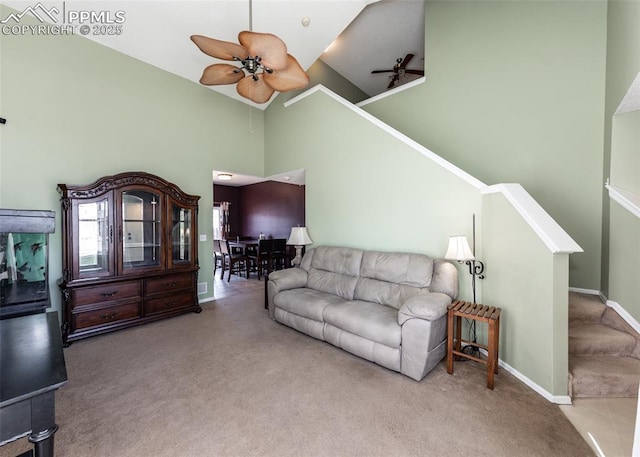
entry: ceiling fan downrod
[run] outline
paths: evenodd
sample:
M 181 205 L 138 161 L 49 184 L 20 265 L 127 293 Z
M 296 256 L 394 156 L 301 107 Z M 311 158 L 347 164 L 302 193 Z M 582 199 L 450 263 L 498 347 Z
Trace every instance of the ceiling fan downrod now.
M 274 71 L 267 67 L 265 67 L 260 63 L 262 59 L 260 56 L 248 56 L 247 58 L 241 59 L 236 57 L 235 59 L 241 62 L 242 66 L 242 69 L 247 71 L 252 77 L 253 81 L 258 81 L 259 77 L 255 74 L 261 69 L 270 74 Z M 253 29 L 252 25 L 253 21 L 252 0 L 249 0 L 249 31 L 253 33 Z

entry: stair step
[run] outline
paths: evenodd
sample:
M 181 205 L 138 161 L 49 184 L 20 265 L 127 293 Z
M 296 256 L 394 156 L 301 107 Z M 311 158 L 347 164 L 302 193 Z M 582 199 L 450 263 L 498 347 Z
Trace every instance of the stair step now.
M 640 360 L 630 357 L 584 356 L 571 356 L 569 362 L 569 369 L 571 376 L 571 396 L 575 398 L 620 397 L 637 397 L 640 378 Z
M 571 322 L 569 329 L 569 354 L 581 356 L 618 356 L 622 357 L 631 356 L 636 346 L 636 341 L 634 337 L 628 333 L 623 332 L 601 324 L 578 322 Z
M 640 359 L 640 336 L 631 325 L 624 320 L 613 308 L 607 307 L 607 309 L 603 315 L 602 320 L 602 324 L 614 329 L 627 333 L 633 336 L 636 341 L 636 346 L 632 356 L 636 358 Z
M 576 321 L 587 322 L 600 322 L 603 315 L 607 307 L 600 299 L 598 296 L 580 293 L 572 292 L 569 295 L 569 321 L 572 322 Z

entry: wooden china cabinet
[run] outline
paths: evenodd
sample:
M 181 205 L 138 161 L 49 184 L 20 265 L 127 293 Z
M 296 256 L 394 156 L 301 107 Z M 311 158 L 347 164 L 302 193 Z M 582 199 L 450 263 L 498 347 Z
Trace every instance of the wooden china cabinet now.
M 76 340 L 190 312 L 201 312 L 197 297 L 197 276 L 198 272 L 197 247 L 198 236 L 197 231 L 198 196 L 186 194 L 177 186 L 157 176 L 141 172 L 128 172 L 112 176 L 106 176 L 89 185 L 57 185 L 61 195 L 63 250 L 63 276 L 59 281 L 63 302 L 63 338 L 65 345 Z

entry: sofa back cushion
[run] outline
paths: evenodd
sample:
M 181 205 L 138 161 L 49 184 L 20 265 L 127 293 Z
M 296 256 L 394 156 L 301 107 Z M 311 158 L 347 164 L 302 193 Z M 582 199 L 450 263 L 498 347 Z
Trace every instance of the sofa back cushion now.
M 366 251 L 363 256 L 360 274 L 356 287 L 354 298 L 360 300 L 368 301 L 399 308 L 405 300 L 411 296 L 424 293 L 429 293 L 433 271 L 433 260 L 425 255 L 419 254 Z
M 390 306 L 394 308 L 399 309 L 406 300 L 410 297 L 421 294 L 430 294 L 429 288 L 418 288 L 401 284 L 398 284 L 367 278 L 360 277 L 357 282 L 354 297 L 357 300 L 372 302 L 377 304 Z
M 433 260 L 428 256 L 421 254 L 366 251 L 363 255 L 360 273 L 362 277 L 421 288 L 430 287 L 433 273 Z
M 353 299 L 358 276 L 362 259 L 363 251 L 357 249 L 342 247 L 338 247 L 321 246 L 312 250 L 309 254 L 310 260 L 306 255 L 302 266 L 308 268 L 308 274 L 307 287 L 316 290 L 337 295 L 349 300 Z

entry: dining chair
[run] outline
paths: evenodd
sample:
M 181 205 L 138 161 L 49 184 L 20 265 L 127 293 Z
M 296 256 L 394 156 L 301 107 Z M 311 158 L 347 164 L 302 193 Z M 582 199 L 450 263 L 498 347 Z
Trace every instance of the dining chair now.
M 224 257 L 222 253 L 220 243 L 221 245 L 220 240 L 214 240 L 214 245 L 213 249 L 214 257 L 214 268 L 213 275 L 215 276 L 216 271 L 218 267 L 224 268 L 223 267 Z
M 255 264 L 258 275 L 258 279 L 262 279 L 261 278 L 262 273 L 265 269 L 268 275 L 271 269 L 271 257 L 273 246 L 273 239 L 262 239 L 258 241 L 258 246 L 255 255 L 249 255 L 249 258 L 253 264 Z
M 244 268 L 246 277 L 248 278 L 248 260 L 245 254 L 232 252 L 230 248 L 228 240 L 221 240 L 220 244 L 221 250 L 224 257 L 221 279 L 224 279 L 224 272 L 227 265 L 229 271 L 227 280 L 230 281 L 231 275 L 234 271 L 240 276 L 241 274 L 241 269 Z
M 224 278 L 224 273 L 226 268 L 227 262 L 227 258 L 230 251 L 229 250 L 228 244 L 226 240 L 220 240 L 219 246 L 222 257 L 222 261 L 221 264 L 222 270 L 220 279 L 223 280 Z
M 282 238 L 280 239 L 273 239 L 273 248 L 271 258 L 274 270 L 282 269 L 286 268 L 287 252 L 286 238 Z

